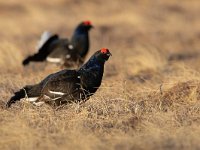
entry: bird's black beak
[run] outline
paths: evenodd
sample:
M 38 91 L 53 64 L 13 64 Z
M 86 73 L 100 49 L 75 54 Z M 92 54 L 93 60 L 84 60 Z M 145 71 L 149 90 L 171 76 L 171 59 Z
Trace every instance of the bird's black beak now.
M 110 52 L 106 54 L 108 57 L 112 56 L 112 54 Z
M 92 25 L 90 25 L 90 28 L 93 29 L 95 27 Z

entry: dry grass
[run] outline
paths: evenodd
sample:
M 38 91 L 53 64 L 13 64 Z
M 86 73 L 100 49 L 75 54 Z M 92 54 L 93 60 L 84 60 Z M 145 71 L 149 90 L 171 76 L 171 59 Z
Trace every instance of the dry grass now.
M 77 1 L 64 0 L 42 1 L 38 0 L 18 1 L 0 1 L 0 79 L 0 149 L 115 149 L 133 149 L 137 150 L 141 149 L 182 149 L 200 149 L 200 77 L 199 73 L 200 59 L 199 51 L 200 29 L 200 2 L 193 0 L 173 0 L 169 1 L 165 0 L 127 0 L 122 2 L 118 0 L 105 2 L 99 0 Z M 72 104 L 56 111 L 46 106 L 39 108 L 25 102 L 19 102 L 10 109 L 4 109 L 5 103 L 14 92 L 24 85 L 37 82 L 50 73 L 59 70 L 57 66 L 38 64 L 25 68 L 21 67 L 21 62 L 24 57 L 33 52 L 40 34 L 45 30 L 56 32 L 63 36 L 70 36 L 76 24 L 85 19 L 90 19 L 95 26 L 95 30 L 91 31 L 91 50 L 89 56 L 100 47 L 108 47 L 114 56 L 106 63 L 104 79 L 101 87 L 91 99 L 82 105 Z M 176 60 L 169 61 L 170 57 Z

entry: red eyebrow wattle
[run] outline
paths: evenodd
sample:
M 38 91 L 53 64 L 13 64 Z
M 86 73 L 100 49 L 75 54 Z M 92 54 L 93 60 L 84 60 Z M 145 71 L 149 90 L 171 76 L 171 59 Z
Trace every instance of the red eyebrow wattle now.
M 83 24 L 86 25 L 91 25 L 91 22 L 89 21 L 84 21 Z
M 108 51 L 108 49 L 106 48 L 102 48 L 101 51 L 101 53 L 107 53 Z

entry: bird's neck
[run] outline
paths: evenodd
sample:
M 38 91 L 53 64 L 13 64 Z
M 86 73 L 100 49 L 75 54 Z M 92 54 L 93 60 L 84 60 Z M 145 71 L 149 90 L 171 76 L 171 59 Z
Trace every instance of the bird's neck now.
M 95 93 L 98 88 L 101 84 L 102 79 L 104 70 L 104 62 L 99 62 L 96 58 L 92 58 L 84 65 L 83 65 L 79 71 L 81 76 L 81 82 L 82 86 L 85 90 L 90 92 L 91 93 Z
M 88 31 L 87 31 L 80 29 L 76 29 L 72 37 L 71 42 L 74 47 L 74 51 L 75 49 L 81 57 L 85 57 L 88 52 L 89 48 L 89 36 Z

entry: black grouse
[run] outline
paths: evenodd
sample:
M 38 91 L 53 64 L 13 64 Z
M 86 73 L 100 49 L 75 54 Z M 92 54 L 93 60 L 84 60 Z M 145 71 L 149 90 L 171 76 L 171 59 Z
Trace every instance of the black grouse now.
M 75 64 L 81 65 L 84 61 L 86 55 L 87 55 L 89 48 L 89 30 L 93 27 L 90 21 L 82 21 L 76 28 L 70 41 L 68 39 L 64 39 L 60 38 L 57 34 L 53 35 L 48 34 L 44 34 L 41 39 L 42 39 L 40 43 L 39 49 L 37 53 L 31 56 L 29 56 L 22 62 L 24 66 L 29 64 L 32 61 L 38 62 L 47 60 L 46 61 L 54 63 L 58 63 L 63 65 L 67 67 L 69 67 Z
M 27 98 L 27 100 L 32 102 L 37 105 L 39 105 L 44 102 L 49 104 L 52 106 L 58 106 L 67 103 L 72 102 L 76 102 L 85 101 L 90 98 L 89 97 L 95 93 L 101 84 L 102 79 L 104 71 L 104 67 L 105 61 L 107 61 L 111 55 L 111 54 L 108 49 L 104 48 L 102 48 L 102 49 L 94 53 L 92 57 L 81 67 L 77 70 L 68 70 L 66 69 L 56 73 L 51 74 L 39 83 L 34 85 L 28 85 L 19 90 L 18 92 L 14 93 L 14 95 L 7 103 L 7 107 L 23 98 Z

